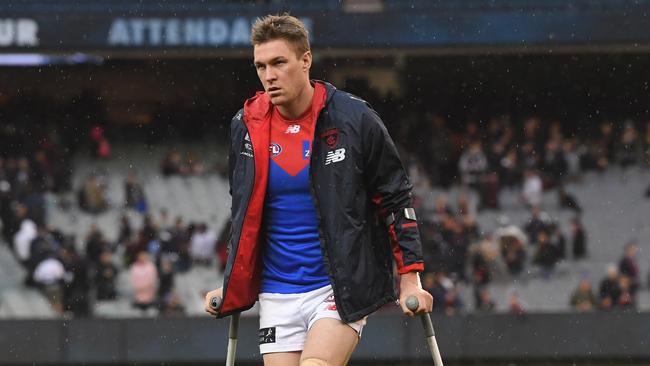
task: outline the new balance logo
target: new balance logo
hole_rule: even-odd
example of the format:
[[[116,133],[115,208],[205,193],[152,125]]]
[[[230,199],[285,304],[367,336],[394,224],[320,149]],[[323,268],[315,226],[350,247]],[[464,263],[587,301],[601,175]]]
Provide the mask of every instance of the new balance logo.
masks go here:
[[[290,125],[285,132],[285,133],[290,134],[295,134],[299,132],[300,130],[300,125]]]
[[[326,156],[325,165],[330,165],[328,164],[339,162],[345,159],[345,148],[340,148],[333,151],[329,151]]]

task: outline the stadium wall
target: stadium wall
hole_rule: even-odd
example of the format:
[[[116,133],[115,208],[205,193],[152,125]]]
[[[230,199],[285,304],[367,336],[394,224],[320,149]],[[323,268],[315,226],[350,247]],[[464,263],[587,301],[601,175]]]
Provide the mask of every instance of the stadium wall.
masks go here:
[[[216,320],[206,318],[192,318],[53,320],[12,320],[0,322],[0,365],[65,364],[109,365],[114,364],[204,364],[225,362],[228,320]],[[433,320],[443,359],[454,362],[525,360],[529,362],[555,361],[559,363],[587,361],[591,363],[615,361],[624,364],[650,359],[650,314],[601,312],[585,314],[531,314],[520,316],[505,314],[477,314],[448,317],[436,314]],[[429,360],[419,319],[409,320],[398,313],[381,313],[371,318],[353,358],[353,363],[414,362]],[[257,339],[257,318],[245,317],[241,319],[237,357],[239,363],[259,362]]]

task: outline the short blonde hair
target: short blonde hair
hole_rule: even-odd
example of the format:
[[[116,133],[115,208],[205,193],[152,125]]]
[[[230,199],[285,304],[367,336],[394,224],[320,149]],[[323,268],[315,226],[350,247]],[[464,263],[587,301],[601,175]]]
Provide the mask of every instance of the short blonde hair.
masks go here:
[[[302,56],[305,52],[310,51],[310,47],[308,37],[308,32],[303,23],[298,19],[288,14],[281,15],[268,15],[257,19],[253,25],[251,31],[251,42],[253,46],[259,45],[277,39],[282,39],[288,42],[294,49],[298,57]]]

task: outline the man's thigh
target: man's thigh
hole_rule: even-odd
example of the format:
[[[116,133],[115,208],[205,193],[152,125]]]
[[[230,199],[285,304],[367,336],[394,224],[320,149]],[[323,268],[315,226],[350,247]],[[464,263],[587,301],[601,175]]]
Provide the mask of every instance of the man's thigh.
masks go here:
[[[359,340],[359,336],[357,332],[348,325],[337,319],[327,318],[323,318],[316,321],[309,330],[300,361],[311,359],[316,359],[326,361],[329,365],[336,366],[341,366],[347,363]]]
[[[277,353],[268,353],[263,355],[264,366],[299,366],[301,352],[279,352]]]

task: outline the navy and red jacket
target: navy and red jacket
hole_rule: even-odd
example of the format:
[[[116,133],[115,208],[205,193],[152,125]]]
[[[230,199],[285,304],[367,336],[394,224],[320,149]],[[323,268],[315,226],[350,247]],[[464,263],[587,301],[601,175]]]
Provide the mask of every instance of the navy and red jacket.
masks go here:
[[[393,270],[393,260],[399,274],[423,270],[422,250],[416,220],[403,209],[411,207],[411,185],[393,142],[378,115],[366,102],[327,83],[316,81],[326,87],[326,102],[316,121],[310,164],[310,184],[318,219],[322,254],[330,279],[340,317],[345,322],[357,321],[397,298]],[[229,160],[232,228],[224,277],[223,300],[218,315],[222,317],[252,308],[260,291],[263,247],[266,243],[263,220],[264,207],[269,171],[270,118],[273,107],[266,93],[258,92],[253,98],[249,99],[232,120]]]

